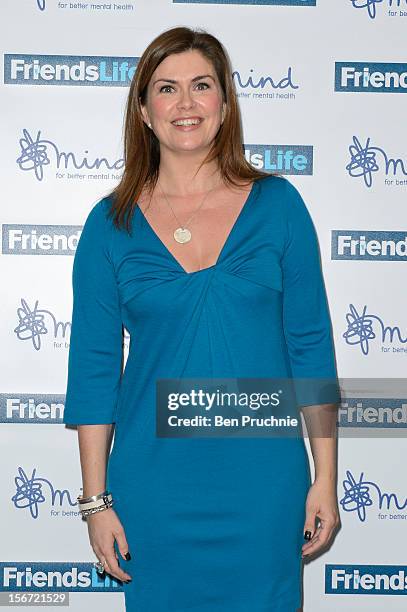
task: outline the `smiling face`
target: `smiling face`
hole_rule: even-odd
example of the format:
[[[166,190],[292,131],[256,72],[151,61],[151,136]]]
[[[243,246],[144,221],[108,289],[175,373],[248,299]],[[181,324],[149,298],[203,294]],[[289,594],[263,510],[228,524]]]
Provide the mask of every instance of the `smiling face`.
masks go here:
[[[152,123],[151,127],[159,141],[161,146],[177,152],[188,151],[201,151],[205,153],[211,146],[221,124],[225,105],[222,100],[222,90],[213,65],[197,49],[168,56],[161,62],[153,74],[148,86],[146,104],[142,109],[143,118],[147,124]]]

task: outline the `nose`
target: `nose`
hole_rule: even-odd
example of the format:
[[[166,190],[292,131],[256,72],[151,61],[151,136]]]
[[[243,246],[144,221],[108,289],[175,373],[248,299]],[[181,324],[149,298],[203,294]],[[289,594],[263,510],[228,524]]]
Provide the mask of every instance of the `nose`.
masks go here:
[[[194,105],[194,99],[189,88],[187,87],[180,90],[180,93],[177,105],[178,107],[183,109],[190,108]]]

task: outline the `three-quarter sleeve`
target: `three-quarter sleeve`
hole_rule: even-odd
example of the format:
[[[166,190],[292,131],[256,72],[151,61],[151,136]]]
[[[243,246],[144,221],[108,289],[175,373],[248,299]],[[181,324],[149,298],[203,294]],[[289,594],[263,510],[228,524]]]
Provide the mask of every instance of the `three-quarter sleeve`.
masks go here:
[[[72,276],[73,301],[66,395],[63,422],[67,424],[109,424],[115,422],[115,415],[122,370],[122,324],[119,297],[115,273],[111,258],[111,242],[112,230],[106,215],[107,208],[105,199],[98,202],[91,210],[85,222],[78,244],[74,259]]]
[[[340,402],[340,393],[335,361],[334,347],[329,310],[323,278],[317,235],[309,212],[299,192],[293,184],[286,178],[285,193],[286,229],[286,240],[281,262],[283,275],[283,326],[298,403],[301,406]]]

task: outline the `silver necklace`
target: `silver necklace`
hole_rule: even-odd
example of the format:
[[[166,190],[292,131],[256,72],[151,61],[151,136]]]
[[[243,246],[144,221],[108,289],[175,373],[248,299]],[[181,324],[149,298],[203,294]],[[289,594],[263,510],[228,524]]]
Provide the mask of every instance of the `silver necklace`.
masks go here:
[[[179,220],[169,201],[167,196],[162,189],[160,181],[158,179],[158,183],[161,191],[167,202],[173,214],[176,219],[179,226],[173,233],[174,238],[177,242],[182,244],[189,242],[192,238],[192,234],[190,230],[186,226],[190,223],[192,219],[198,212],[202,206],[208,195],[214,190],[216,186],[214,187],[206,193],[200,205],[185,224],[184,226]]]

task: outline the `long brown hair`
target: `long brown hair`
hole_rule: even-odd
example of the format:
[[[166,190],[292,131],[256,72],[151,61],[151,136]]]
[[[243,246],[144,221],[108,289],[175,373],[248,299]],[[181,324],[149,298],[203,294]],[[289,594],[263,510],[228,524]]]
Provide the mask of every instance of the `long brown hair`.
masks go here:
[[[154,72],[158,66],[167,56],[190,50],[198,50],[212,63],[221,86],[223,100],[226,104],[224,119],[208,154],[200,166],[217,158],[222,178],[227,183],[239,186],[239,179],[245,179],[249,182],[268,175],[268,173],[255,169],[246,159],[243,152],[241,119],[232,74],[230,59],[225,49],[217,38],[201,29],[193,29],[186,27],[176,27],[163,32],[152,41],[146,49],[140,59],[131,82],[125,110],[124,139],[124,171],[120,182],[109,194],[112,200],[110,213],[116,227],[130,229],[131,219],[140,194],[145,185],[152,191],[157,183],[160,159],[159,141],[153,131],[146,126],[141,111],[141,105],[145,106],[148,85]]]

